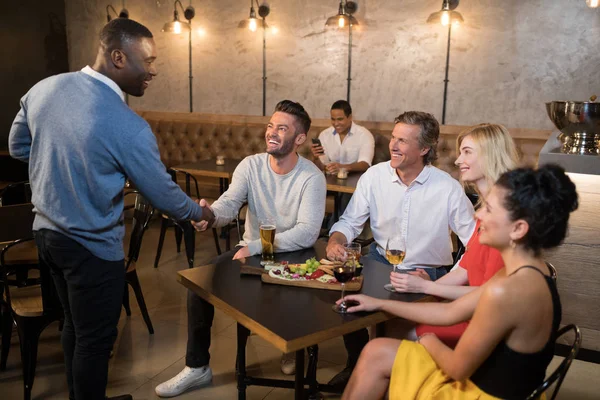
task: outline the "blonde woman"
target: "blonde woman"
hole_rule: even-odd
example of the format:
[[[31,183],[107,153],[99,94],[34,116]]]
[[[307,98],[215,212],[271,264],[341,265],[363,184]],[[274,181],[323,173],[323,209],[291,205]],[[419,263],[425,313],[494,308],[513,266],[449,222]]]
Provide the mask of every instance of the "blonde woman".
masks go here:
[[[389,399],[420,400],[462,399],[471,400],[524,399],[543,382],[548,364],[553,357],[556,335],[561,319],[561,305],[555,282],[543,258],[542,251],[558,246],[566,235],[570,213],[579,207],[575,186],[561,167],[549,165],[538,169],[517,169],[503,174],[489,192],[475,216],[480,222],[480,242],[500,251],[507,274],[497,275],[480,287],[450,303],[410,303],[377,299],[362,295],[346,296],[345,301],[355,301],[358,305],[348,308],[349,312],[380,310],[410,320],[441,325],[472,319],[454,350],[448,347],[433,334],[425,334],[416,342],[382,338],[371,341],[364,349],[342,398],[366,400],[383,398],[389,386]]]
[[[502,173],[515,168],[517,164],[517,152],[514,142],[507,129],[503,125],[485,123],[468,128],[459,134],[457,140],[457,152],[459,156],[455,162],[460,170],[460,179],[467,190],[475,191],[481,199],[486,197],[494,183]],[[466,246],[466,252],[451,272],[436,281],[431,281],[423,270],[407,274],[392,273],[391,282],[397,291],[404,292],[424,293],[452,300],[456,299],[474,290],[486,282],[505,266],[498,250],[479,243],[479,220],[474,232]],[[420,324],[408,334],[408,338],[413,340],[426,333],[435,333],[447,346],[454,347],[469,323],[461,322],[451,326],[436,326]]]

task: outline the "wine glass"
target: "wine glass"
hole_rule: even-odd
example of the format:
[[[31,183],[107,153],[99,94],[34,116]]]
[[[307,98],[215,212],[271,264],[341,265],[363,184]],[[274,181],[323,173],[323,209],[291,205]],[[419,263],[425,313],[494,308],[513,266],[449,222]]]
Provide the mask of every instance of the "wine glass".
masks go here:
[[[393,266],[393,271],[396,272],[400,265],[403,261],[405,257],[406,250],[404,238],[400,235],[394,235],[388,239],[386,247],[386,258]],[[387,290],[392,292],[396,291],[395,290],[390,282],[383,287]]]
[[[360,244],[355,242],[350,242],[352,243],[346,243],[345,242],[344,247],[346,254],[347,260],[351,260],[360,261],[361,253],[361,246]]]
[[[338,305],[339,304],[334,304],[332,308],[335,312],[342,314],[347,314],[347,305],[345,301],[343,301],[345,294],[345,283],[353,278],[355,271],[356,263],[348,260],[341,266],[337,266],[333,269],[334,275],[337,281],[341,283],[342,286],[341,295],[342,302]]]

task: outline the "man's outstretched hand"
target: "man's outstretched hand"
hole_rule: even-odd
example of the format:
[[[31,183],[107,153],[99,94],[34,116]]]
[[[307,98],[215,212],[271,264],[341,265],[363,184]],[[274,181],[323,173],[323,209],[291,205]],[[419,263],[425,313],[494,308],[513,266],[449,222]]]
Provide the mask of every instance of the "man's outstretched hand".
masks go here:
[[[215,216],[213,211],[208,202],[204,199],[196,200],[202,209],[202,216],[200,221],[193,221],[191,222],[194,227],[197,231],[204,231],[212,226],[215,220]]]

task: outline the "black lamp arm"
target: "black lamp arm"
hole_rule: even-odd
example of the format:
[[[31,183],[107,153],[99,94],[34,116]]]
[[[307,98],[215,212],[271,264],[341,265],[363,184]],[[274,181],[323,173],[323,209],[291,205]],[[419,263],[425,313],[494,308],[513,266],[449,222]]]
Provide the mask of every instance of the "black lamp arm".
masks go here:
[[[174,19],[177,20],[179,19],[179,14],[177,9],[177,5],[178,3],[180,7],[183,12],[185,18],[189,21],[194,18],[195,14],[195,10],[192,6],[188,6],[188,7],[184,9],[182,4],[180,0],[175,0],[174,5]]]
[[[115,15],[116,16],[120,15],[118,14],[113,6],[109,4],[109,5],[106,6],[106,12],[107,22],[110,22],[112,18],[111,19],[110,13],[110,9],[112,9],[112,10]]]

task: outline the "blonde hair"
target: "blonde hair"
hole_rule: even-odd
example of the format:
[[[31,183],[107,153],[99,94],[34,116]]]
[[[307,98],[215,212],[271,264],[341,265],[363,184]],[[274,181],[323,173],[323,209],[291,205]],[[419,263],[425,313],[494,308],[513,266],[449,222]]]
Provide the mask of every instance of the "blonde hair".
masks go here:
[[[517,167],[518,161],[518,153],[514,141],[507,129],[503,126],[498,124],[483,123],[466,129],[459,134],[456,141],[457,151],[457,157],[460,156],[460,149],[463,139],[468,136],[471,137],[477,147],[477,151],[483,173],[490,188],[504,172],[511,170]],[[463,182],[464,187],[473,189],[480,194],[475,184],[470,182]]]

